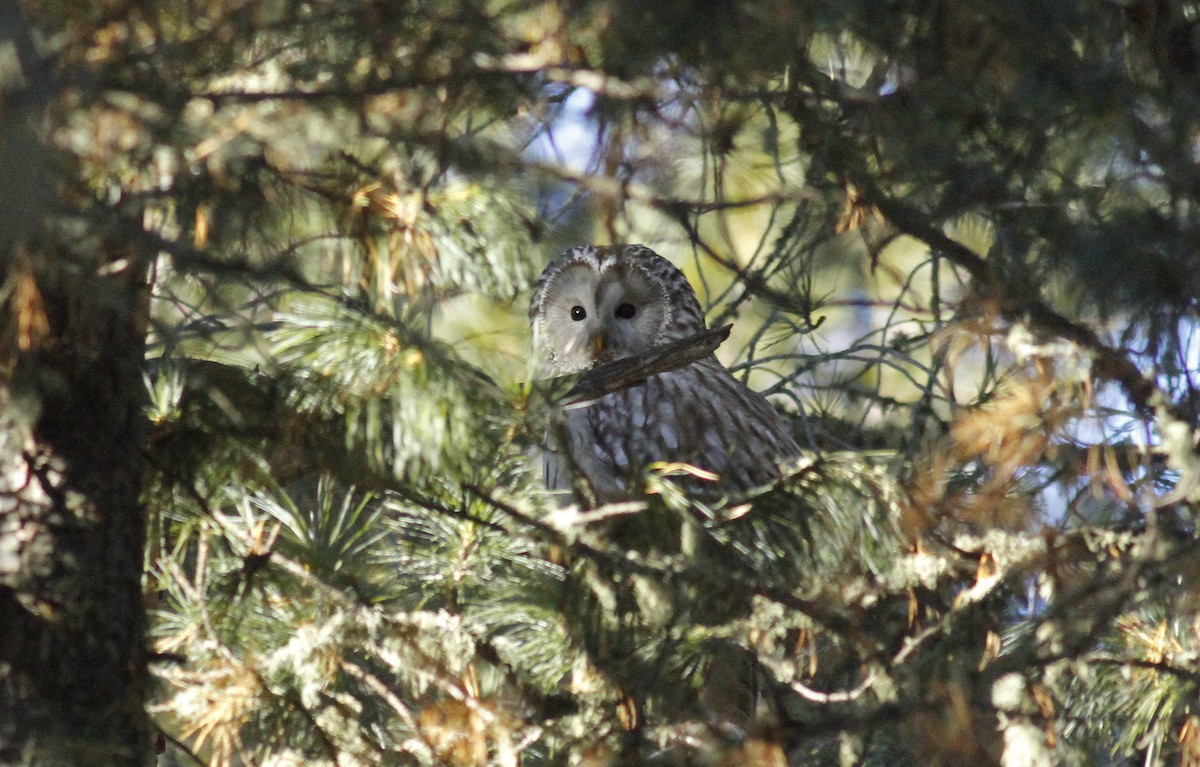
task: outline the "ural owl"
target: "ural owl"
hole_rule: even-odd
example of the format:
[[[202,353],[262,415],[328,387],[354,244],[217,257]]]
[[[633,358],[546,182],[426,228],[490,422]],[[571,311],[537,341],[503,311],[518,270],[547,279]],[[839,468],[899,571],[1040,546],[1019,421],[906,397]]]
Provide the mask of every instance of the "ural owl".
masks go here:
[[[799,455],[800,450],[771,404],[733,377],[712,354],[685,367],[653,376],[644,383],[603,397],[585,406],[563,412],[560,426],[550,430],[550,449],[543,457],[547,489],[573,491],[580,502],[608,503],[638,497],[645,469],[655,462],[684,462],[717,476],[716,480],[688,477],[683,484],[694,497],[710,499],[736,495],[779,478],[780,464]],[[546,376],[579,372],[597,364],[630,356],[706,329],[699,301],[684,275],[668,261],[640,244],[608,247],[586,246],[569,249],[551,262],[541,276],[531,300],[530,315],[535,348]]]

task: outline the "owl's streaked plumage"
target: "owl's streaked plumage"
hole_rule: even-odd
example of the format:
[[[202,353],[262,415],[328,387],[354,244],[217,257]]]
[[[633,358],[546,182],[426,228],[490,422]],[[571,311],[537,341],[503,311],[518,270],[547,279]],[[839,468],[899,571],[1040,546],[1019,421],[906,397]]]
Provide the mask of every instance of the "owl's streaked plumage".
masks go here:
[[[578,501],[613,502],[639,496],[645,470],[650,464],[663,461],[686,463],[717,475],[719,480],[686,480],[685,487],[696,496],[710,499],[735,495],[777,479],[780,464],[799,455],[799,449],[776,412],[764,398],[734,378],[713,355],[687,366],[654,376],[643,384],[608,395],[586,406],[563,412],[563,426],[550,431],[550,451],[544,455],[545,482],[550,490],[579,489],[573,480],[582,480],[588,489]],[[567,250],[546,267],[531,299],[530,315],[535,348],[547,377],[576,372],[698,333],[706,327],[701,307],[685,276],[669,262],[640,244],[608,247],[584,246]]]

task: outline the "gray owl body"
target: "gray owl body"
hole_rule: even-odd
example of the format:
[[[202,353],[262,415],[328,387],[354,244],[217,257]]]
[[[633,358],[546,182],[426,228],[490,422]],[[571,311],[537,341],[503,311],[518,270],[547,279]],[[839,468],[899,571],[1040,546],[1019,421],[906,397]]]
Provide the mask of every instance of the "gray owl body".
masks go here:
[[[680,482],[691,495],[708,500],[740,494],[778,478],[781,464],[799,455],[799,449],[776,412],[764,398],[734,378],[715,357],[710,356],[685,367],[651,377],[645,383],[600,398],[583,407],[566,410],[549,434],[549,449],[543,457],[546,483],[549,490],[574,490],[576,501],[604,503],[640,496],[645,470],[655,462],[681,462],[715,475],[716,479],[686,476]],[[705,327],[702,309],[684,275],[670,263],[642,245],[608,247],[583,246],[566,251],[547,266],[533,295],[530,314],[535,346],[546,375],[564,375],[627,356],[700,332]]]

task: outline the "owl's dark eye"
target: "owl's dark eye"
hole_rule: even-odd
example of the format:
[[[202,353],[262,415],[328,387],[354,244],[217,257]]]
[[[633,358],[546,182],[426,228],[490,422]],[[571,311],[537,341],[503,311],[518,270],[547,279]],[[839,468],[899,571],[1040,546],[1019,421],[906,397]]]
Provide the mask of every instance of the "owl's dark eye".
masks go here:
[[[630,303],[622,303],[615,309],[615,317],[623,319],[630,319],[634,317],[636,313],[636,309],[634,305]]]
[[[572,320],[577,321],[583,321],[587,316],[587,311],[581,306],[577,305],[571,308],[570,315]]]

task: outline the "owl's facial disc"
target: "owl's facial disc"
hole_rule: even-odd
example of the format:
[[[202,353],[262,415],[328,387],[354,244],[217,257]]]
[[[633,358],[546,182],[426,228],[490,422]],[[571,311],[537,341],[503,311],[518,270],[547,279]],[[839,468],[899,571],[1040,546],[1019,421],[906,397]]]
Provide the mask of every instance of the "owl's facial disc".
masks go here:
[[[561,372],[583,370],[595,364],[622,358],[651,348],[659,342],[662,328],[668,317],[668,304],[662,290],[639,267],[623,264],[615,265],[597,274],[587,263],[567,266],[552,285],[544,312],[538,322],[540,332],[556,368]]]
[[[650,280],[642,270],[630,264],[620,264],[609,268],[602,274],[596,289],[595,300],[602,346],[609,359],[616,359],[648,350],[660,342],[660,337],[669,309],[667,300],[660,286]]]

